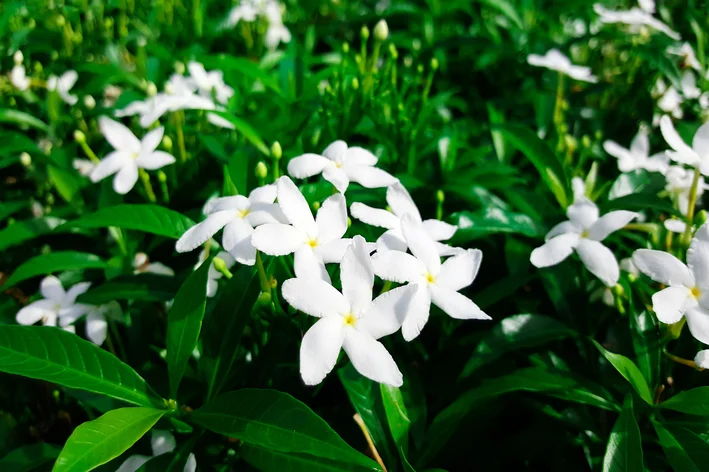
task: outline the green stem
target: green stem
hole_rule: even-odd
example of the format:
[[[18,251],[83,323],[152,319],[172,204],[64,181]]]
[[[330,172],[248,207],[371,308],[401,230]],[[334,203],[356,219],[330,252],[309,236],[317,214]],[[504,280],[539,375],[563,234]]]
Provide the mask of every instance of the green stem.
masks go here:
[[[181,162],[186,162],[187,156],[185,144],[185,139],[182,126],[184,119],[184,114],[181,110],[174,113],[175,119],[175,123],[178,145],[180,156]]]
[[[271,286],[269,278],[266,273],[260,253],[260,251],[256,251],[256,264],[260,282],[262,292],[265,293],[271,294]]]
[[[553,120],[557,131],[559,146],[560,147],[563,142],[563,134],[561,131],[561,126],[563,122],[563,114],[564,78],[563,74],[559,71],[558,78],[557,91],[554,111]]]
[[[80,145],[85,153],[90,159],[91,161],[95,163],[99,163],[101,161],[84,140],[80,144]]]
[[[151,184],[149,175],[143,168],[139,168],[139,176],[142,182],[146,192],[148,198],[152,203],[156,203],[157,201],[156,197]]]
[[[695,209],[697,197],[698,186],[701,174],[699,168],[696,168],[694,172],[692,184],[690,190],[685,231],[682,236],[681,242],[684,246],[688,246],[690,242],[692,233],[692,226],[694,218]]]

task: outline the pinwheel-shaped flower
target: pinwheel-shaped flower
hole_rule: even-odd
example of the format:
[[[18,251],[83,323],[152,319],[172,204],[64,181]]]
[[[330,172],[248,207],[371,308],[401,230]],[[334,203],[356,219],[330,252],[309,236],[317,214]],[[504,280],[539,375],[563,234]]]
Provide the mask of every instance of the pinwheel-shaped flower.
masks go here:
[[[482,252],[478,250],[469,250],[448,259],[442,264],[434,242],[426,232],[422,224],[412,216],[407,214],[401,220],[401,228],[408,247],[413,255],[398,251],[390,251],[379,253],[373,258],[375,273],[382,279],[401,283],[408,282],[418,288],[402,327],[402,333],[407,342],[418,336],[428,320],[431,302],[450,316],[457,319],[491,319],[473,301],[458,292],[472,283],[477,275],[482,258]]]
[[[418,222],[422,222],[424,230],[435,242],[440,256],[452,255],[457,249],[438,242],[452,237],[456,231],[457,227],[442,221],[434,219],[422,220],[420,213],[415,203],[403,185],[398,182],[387,188],[386,201],[392,212],[386,210],[373,208],[365,204],[357,202],[353,203],[350,208],[353,217],[367,224],[388,229],[377,239],[377,251],[396,250],[406,252],[407,244],[401,230],[401,219],[404,215],[408,214]]]
[[[366,242],[361,236],[356,236],[345,254],[340,265],[342,293],[326,282],[317,278],[295,278],[284,281],[282,295],[291,306],[309,315],[320,318],[306,333],[302,342],[300,354],[300,372],[306,385],[318,385],[335,366],[340,350],[344,349],[356,370],[369,379],[398,387],[403,383],[402,375],[390,354],[378,339],[397,331],[405,318],[415,291],[415,286],[398,287],[372,300],[374,273]]]
[[[556,71],[568,76],[573,79],[593,83],[597,82],[597,78],[592,75],[590,68],[583,66],[577,66],[572,64],[569,58],[562,53],[557,49],[551,49],[545,55],[530,54],[527,58],[527,62],[531,65],[537,67],[541,67]]]
[[[67,327],[79,317],[88,313],[91,307],[84,304],[76,303],[76,298],[87,291],[91,284],[87,282],[78,283],[66,291],[57,277],[49,275],[40,282],[40,293],[44,298],[36,301],[22,308],[16,315],[16,321],[23,325],[31,325],[41,321],[43,325]]]
[[[48,90],[57,92],[61,99],[69,105],[73,105],[77,103],[78,99],[76,96],[69,93],[71,89],[75,84],[78,78],[77,72],[73,70],[69,70],[60,76],[61,77],[52,76],[48,78],[47,85]]]
[[[619,268],[617,260],[611,251],[601,243],[607,236],[623,227],[639,215],[636,213],[624,210],[612,211],[599,218],[599,211],[597,206],[587,198],[582,198],[567,208],[567,216],[570,220],[560,223],[552,228],[546,236],[546,243],[532,251],[530,261],[536,267],[541,268],[555,265],[563,261],[574,251],[578,254],[587,269],[597,277],[607,286],[611,287],[617,283],[619,276]]]
[[[159,456],[173,451],[176,447],[176,442],[172,433],[165,430],[152,429],[151,434],[151,444],[152,456],[138,455],[132,455],[126,459],[116,472],[136,472],[147,462],[153,457]],[[183,472],[196,472],[196,459],[193,453],[190,453],[184,467]]]
[[[381,169],[374,167],[379,159],[372,153],[360,147],[350,147],[341,139],[330,144],[321,155],[309,153],[291,159],[288,164],[288,173],[293,177],[302,179],[320,174],[328,181],[332,183],[340,193],[345,193],[351,181],[368,188],[377,188],[391,186],[399,180]]]
[[[703,175],[709,176],[709,123],[703,124],[696,132],[693,138],[692,146],[687,145],[676,130],[669,116],[663,115],[660,121],[661,132],[666,142],[672,149],[672,151],[666,151],[670,158],[676,162],[698,168]]]
[[[320,278],[329,282],[329,276],[325,268],[324,263],[339,263],[352,240],[342,238],[347,229],[347,215],[345,199],[342,194],[335,194],[325,200],[314,218],[306,200],[290,178],[283,176],[277,180],[278,203],[290,224],[276,223],[267,223],[256,228],[252,237],[253,246],[267,255],[280,256],[294,253],[294,266],[296,276],[302,278]]]
[[[626,149],[614,141],[608,140],[603,143],[604,151],[618,159],[618,169],[622,172],[631,172],[635,170],[642,169],[652,172],[663,172],[667,170],[669,163],[669,158],[664,152],[656,154],[650,157],[649,152],[650,148],[648,132],[646,126],[641,126],[638,132],[631,142],[630,148]]]
[[[672,255],[662,251],[642,249],[634,251],[632,260],[637,269],[655,281],[668,286],[652,296],[653,309],[661,322],[668,324],[676,323],[685,317],[691,333],[697,340],[709,345],[709,224],[704,224],[697,232],[691,243],[686,255],[687,266]]]
[[[618,23],[625,24],[637,29],[638,27],[645,26],[652,28],[665,34],[675,40],[680,40],[681,36],[664,23],[653,16],[655,10],[654,1],[643,0],[638,2],[640,8],[634,7],[629,10],[610,10],[599,4],[594,4],[593,9],[599,16],[601,23]]]
[[[277,194],[276,185],[267,185],[255,189],[250,193],[248,198],[240,195],[214,199],[205,204],[204,213],[208,216],[205,220],[186,231],[176,243],[176,251],[181,252],[188,252],[198,247],[214,236],[223,227],[222,245],[239,263],[247,265],[254,265],[256,256],[256,250],[252,243],[252,234],[256,226],[268,223],[284,223],[288,221],[278,205],[274,204]]]
[[[164,128],[160,127],[148,133],[140,141],[125,125],[102,116],[99,120],[99,126],[102,133],[115,150],[107,155],[92,171],[90,177],[93,182],[97,182],[111,175],[115,174],[113,185],[114,190],[120,194],[126,194],[132,189],[138,179],[138,169],[156,170],[175,162],[175,158],[166,152],[156,150],[163,137]]]

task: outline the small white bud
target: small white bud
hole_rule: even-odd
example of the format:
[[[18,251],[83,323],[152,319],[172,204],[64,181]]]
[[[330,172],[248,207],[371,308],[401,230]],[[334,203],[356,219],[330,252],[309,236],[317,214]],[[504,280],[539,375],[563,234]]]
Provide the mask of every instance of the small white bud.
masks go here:
[[[28,167],[31,165],[32,161],[31,157],[27,152],[23,152],[20,156],[20,161],[23,166]]]
[[[374,31],[373,30],[375,40],[382,42],[387,39],[389,33],[388,26],[387,22],[382,18],[375,26]]]
[[[14,54],[13,56],[14,62],[17,66],[18,65],[22,64],[24,60],[24,56],[22,52],[19,50],[17,50]]]
[[[96,107],[96,102],[92,95],[88,95],[84,97],[84,104],[86,108],[90,110]]]

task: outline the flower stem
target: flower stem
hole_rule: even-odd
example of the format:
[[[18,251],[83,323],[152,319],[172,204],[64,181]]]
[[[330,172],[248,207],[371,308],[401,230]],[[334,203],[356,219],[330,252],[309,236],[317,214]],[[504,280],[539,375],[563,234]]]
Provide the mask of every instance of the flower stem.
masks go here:
[[[260,253],[260,251],[256,251],[256,264],[260,282],[262,292],[270,294],[271,292],[271,285],[267,274],[266,273]]]
[[[662,351],[664,355],[674,362],[693,368],[699,371],[703,371],[704,369],[698,366],[694,361],[678,357],[666,351]]]
[[[85,154],[89,157],[91,161],[95,163],[99,163],[101,161],[85,141],[81,141],[80,144]]]
[[[390,290],[392,286],[392,282],[387,280],[386,282],[385,280],[380,293],[381,294],[382,294]]]
[[[694,172],[692,184],[690,190],[687,214],[686,227],[681,240],[682,245],[688,246],[690,242],[692,234],[692,228],[694,217],[697,195],[699,181],[701,174],[699,168],[696,168]]]
[[[359,413],[356,413],[353,418],[362,431],[365,437],[365,439],[374,458],[379,465],[380,465],[384,472],[387,472],[387,470],[382,459],[377,450],[368,431],[364,422]]]
[[[148,198],[152,203],[156,203],[157,200],[151,184],[149,175],[143,168],[139,168],[139,176],[142,182],[146,192]]]
[[[174,118],[179,149],[181,162],[186,162],[187,157],[185,143],[185,139],[182,126],[184,119],[184,114],[181,110],[174,113]]]

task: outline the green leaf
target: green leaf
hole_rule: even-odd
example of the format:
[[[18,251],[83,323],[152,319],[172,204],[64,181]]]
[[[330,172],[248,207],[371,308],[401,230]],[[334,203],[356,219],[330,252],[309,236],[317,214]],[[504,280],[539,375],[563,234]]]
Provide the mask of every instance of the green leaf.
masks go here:
[[[613,199],[604,204],[599,205],[602,214],[615,210],[628,210],[632,211],[651,210],[676,216],[679,218],[684,219],[681,213],[670,203],[666,200],[655,195],[645,194],[633,194]]]
[[[607,351],[607,350],[594,340],[593,343],[601,353],[613,366],[631,385],[642,399],[647,403],[653,405],[653,398],[649,387],[646,380],[639,369],[634,362],[625,356]]]
[[[409,431],[411,424],[402,393],[398,388],[383,384],[380,384],[380,388],[381,396],[390,432],[395,443],[404,467],[408,471],[414,471],[413,467],[407,461],[408,452]]]
[[[158,420],[165,414],[167,410],[158,410],[151,408],[135,407],[113,410],[92,421],[86,422],[76,428],[67,441],[54,466],[53,472],[87,472],[117,457],[127,450],[155,425]]]
[[[195,224],[192,220],[181,214],[169,209],[154,204],[121,204],[101,209],[93,213],[83,216],[76,220],[70,221],[64,225],[61,229],[76,228],[103,228],[111,226],[150,233],[171,238],[177,239],[188,229]]]
[[[77,298],[78,302],[94,305],[101,305],[116,300],[167,301],[173,299],[178,287],[174,277],[146,273],[144,274],[122,276],[91,289]]]
[[[666,456],[672,467],[677,472],[702,472],[709,471],[709,444],[700,436],[685,428],[677,426],[664,426],[652,420],[652,422]]]
[[[522,349],[536,346],[575,335],[574,331],[566,325],[548,316],[529,314],[521,314],[505,318],[486,335],[479,342],[473,354],[461,373],[459,378],[464,378],[470,375],[479,368],[499,358],[508,352],[518,349]]]
[[[531,237],[535,237],[542,234],[542,230],[529,216],[520,213],[516,213],[493,207],[486,207],[485,209],[474,213],[465,211],[459,212],[453,214],[454,224],[458,226],[458,229],[453,237],[453,242],[456,243],[466,242],[492,234],[503,233],[516,233],[525,235]]]
[[[282,96],[275,79],[253,62],[245,58],[230,56],[223,54],[203,56],[199,59],[207,69],[216,68],[225,72],[230,71],[235,71],[242,75],[255,81],[259,81],[265,86]]]
[[[500,132],[507,141],[521,151],[527,157],[537,170],[562,207],[566,208],[571,203],[569,183],[567,179],[561,162],[545,142],[538,137],[535,133],[523,125],[515,124],[494,125],[494,129]]]
[[[12,451],[0,459],[0,470],[4,471],[19,472],[30,472],[44,465],[54,461],[59,454],[61,449],[55,445],[44,443],[37,443],[20,447]]]
[[[79,179],[76,174],[56,166],[49,165],[47,169],[49,179],[52,183],[61,197],[67,202],[74,204],[75,206],[82,207],[84,203],[79,192],[81,185]]]
[[[497,10],[509,19],[520,29],[524,28],[522,21],[514,7],[514,6],[505,0],[478,0],[479,2],[492,8]]]
[[[633,347],[639,368],[650,385],[655,385],[660,375],[663,342],[656,316],[647,310],[630,309],[628,315],[631,336],[633,344]],[[631,293],[630,286],[624,287],[627,293]],[[621,280],[621,284],[625,285],[625,282]]]
[[[3,286],[4,291],[9,288],[24,280],[40,275],[45,275],[66,270],[91,269],[104,269],[112,267],[110,263],[102,260],[98,256],[87,253],[72,251],[61,251],[43,255],[39,255],[29,260],[16,269],[11,276]]]
[[[631,172],[623,173],[614,181],[609,192],[608,200],[612,200],[634,194],[653,194],[659,192],[664,187],[665,181],[664,177],[659,173],[652,173],[639,169]]]
[[[266,472],[354,472],[377,471],[383,470],[375,462],[367,466],[361,464],[335,460],[297,452],[280,452],[249,444],[243,444],[239,451],[244,460],[259,470]]]
[[[55,327],[0,325],[0,371],[59,384],[67,387],[85,390],[105,395],[137,405],[150,406],[161,405],[162,400],[132,368],[108,352],[74,334]]]
[[[634,414],[632,396],[627,395],[621,412],[610,434],[603,462],[603,472],[644,472],[642,442],[640,431]]]
[[[209,258],[195,271],[188,277],[178,291],[172,306],[168,314],[167,337],[167,360],[171,397],[176,400],[179,385],[188,362],[197,344],[206,307],[208,272],[213,261]]]
[[[50,129],[47,124],[35,117],[25,112],[13,109],[0,109],[0,123],[7,123],[36,128],[46,133],[50,133]]]
[[[192,416],[193,421],[203,427],[215,432],[237,438],[246,443],[286,453],[310,454],[314,456],[359,464],[377,470],[374,462],[351,447],[334,432],[326,422],[309,409],[306,405],[287,394],[275,390],[253,389],[244,389],[224,394],[194,412]]]
[[[220,293],[220,297],[215,307],[205,320],[203,331],[203,350],[200,361],[206,365],[207,381],[209,388],[208,399],[220,393],[229,380],[238,357],[241,339],[245,326],[250,319],[253,306],[260,292],[259,287],[259,280],[253,267],[243,266],[237,270]]]
[[[0,202],[0,222],[4,220],[8,217],[20,210],[30,208],[30,203],[25,200],[21,200],[17,201],[12,201]]]
[[[47,217],[17,222],[0,231],[0,251],[5,250],[15,245],[52,232],[58,226],[64,223],[65,220],[49,216]]]
[[[246,140],[247,140],[266,156],[270,156],[270,149],[266,146],[261,137],[253,127],[245,121],[229,112],[219,111],[213,111],[209,112],[221,117],[232,123],[237,131],[243,135]]]
[[[660,408],[665,408],[685,413],[704,416],[709,415],[709,387],[699,387],[689,390],[681,392],[660,404]]]

